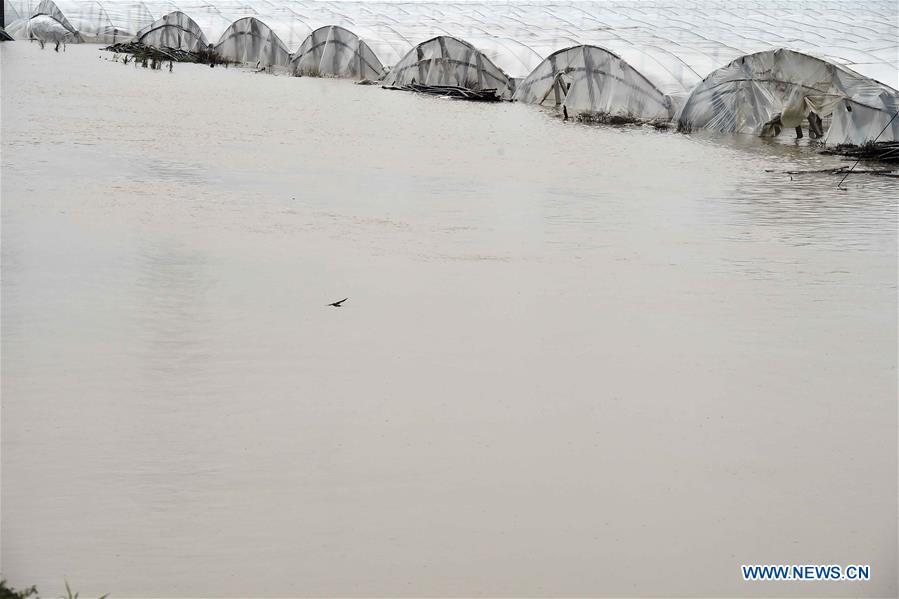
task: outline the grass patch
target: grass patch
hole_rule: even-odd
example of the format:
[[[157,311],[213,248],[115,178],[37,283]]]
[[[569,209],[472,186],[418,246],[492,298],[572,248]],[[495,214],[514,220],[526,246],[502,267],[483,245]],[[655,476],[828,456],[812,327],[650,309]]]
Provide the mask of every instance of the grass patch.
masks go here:
[[[40,599],[38,591],[35,585],[27,588],[18,590],[10,586],[5,579],[0,579],[0,599]],[[69,584],[66,579],[65,583],[66,595],[58,599],[79,599],[79,592],[73,592]],[[107,593],[98,599],[106,599],[110,596]]]

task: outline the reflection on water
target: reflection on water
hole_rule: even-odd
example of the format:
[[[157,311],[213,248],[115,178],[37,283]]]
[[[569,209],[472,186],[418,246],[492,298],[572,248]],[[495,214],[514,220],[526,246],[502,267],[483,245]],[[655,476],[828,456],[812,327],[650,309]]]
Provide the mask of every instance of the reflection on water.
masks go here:
[[[876,579],[866,585],[777,588],[778,594],[888,596],[896,593],[896,455],[896,353],[896,182],[892,179],[853,174],[842,192],[832,174],[786,174],[842,165],[794,142],[576,125],[518,104],[486,105],[440,101],[332,80],[300,79],[179,65],[171,75],[98,60],[96,47],[72,47],[63,55],[19,43],[3,46],[2,294],[2,572],[16,587],[37,583],[45,595],[58,594],[64,576],[84,592],[125,596],[314,595],[628,595],[740,595],[771,592],[738,581],[739,563],[870,563]],[[324,305],[349,295],[339,311]]]

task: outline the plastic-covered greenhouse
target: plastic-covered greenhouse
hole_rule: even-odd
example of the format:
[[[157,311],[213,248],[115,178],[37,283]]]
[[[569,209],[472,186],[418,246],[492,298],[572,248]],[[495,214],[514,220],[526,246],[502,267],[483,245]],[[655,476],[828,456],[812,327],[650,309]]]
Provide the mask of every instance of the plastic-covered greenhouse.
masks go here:
[[[879,136],[882,141],[899,140],[899,119],[893,118],[899,109],[899,95],[897,91],[848,69],[808,55],[781,49],[744,56],[713,72],[694,89],[678,117],[678,126],[683,130],[702,128],[775,137],[784,130],[800,129],[808,120],[810,134],[834,143],[861,143]],[[830,125],[825,133],[825,120],[830,120]]]
[[[768,58],[796,53],[807,58],[788,61],[774,59],[784,86],[794,89],[814,83],[806,97],[823,95],[833,99],[831,112],[820,106],[813,113],[828,122],[827,141],[865,140],[890,111],[899,81],[899,7],[894,0],[748,0],[737,4],[716,0],[690,0],[687,4],[655,0],[522,1],[476,0],[463,2],[359,0],[6,0],[6,30],[16,38],[105,43],[128,41],[138,35],[146,45],[190,49],[206,41],[231,60],[343,77],[372,77],[384,67],[388,82],[423,82],[496,87],[508,97],[520,82],[519,100],[577,111],[664,118],[683,106],[682,125],[689,128],[706,127],[756,133],[780,110],[782,124],[791,124],[791,94],[756,84]],[[729,79],[737,60],[750,61],[757,94]],[[721,103],[707,116],[703,99]],[[833,75],[818,78],[822,65],[832,65]],[[724,126],[725,114],[733,115],[735,125]],[[721,93],[729,87],[735,91],[726,100]]]
[[[515,99],[526,103],[565,107],[572,116],[579,114],[608,115],[639,120],[669,120],[672,115],[672,101],[640,73],[615,54],[595,46],[582,45],[557,51],[545,59],[519,86],[515,94]]]
[[[375,79],[383,75],[383,65],[368,45],[354,33],[339,26],[328,26],[317,29],[309,35],[291,60],[290,66],[294,74],[301,75],[330,76],[363,79]]]
[[[137,32],[135,36],[136,40],[148,46],[160,48],[171,48],[194,52],[200,50],[205,50],[209,44],[208,40],[199,25],[189,16],[179,11],[167,14]]]
[[[69,42],[92,42],[105,44],[126,41],[134,36],[139,28],[153,22],[154,18],[147,5],[141,2],[127,1],[104,2],[76,0],[45,0],[35,3],[26,0],[19,2],[10,2],[20,17],[15,23],[8,23],[14,37],[26,39],[30,37],[55,41],[62,38]],[[69,32],[67,36],[62,33],[63,29]]]
[[[290,52],[277,34],[263,22],[253,17],[245,17],[234,22],[222,35],[215,47],[215,52],[224,58],[242,63],[266,66],[287,66],[291,60]]]
[[[75,43],[84,41],[83,37],[53,2],[49,0],[44,0],[31,11],[29,18],[21,18],[8,24],[7,33],[17,39],[37,39],[54,42]]]
[[[439,35],[416,46],[392,69],[386,80],[387,85],[407,85],[411,83],[431,85],[458,86],[476,90],[495,89],[499,95],[510,97],[513,91],[513,84],[507,75],[474,46],[460,39]]]

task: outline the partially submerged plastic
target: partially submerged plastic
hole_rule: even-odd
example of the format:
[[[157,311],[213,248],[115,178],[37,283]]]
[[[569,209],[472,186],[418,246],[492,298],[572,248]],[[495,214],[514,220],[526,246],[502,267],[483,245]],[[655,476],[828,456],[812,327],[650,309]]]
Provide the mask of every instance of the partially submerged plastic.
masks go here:
[[[453,37],[440,36],[421,43],[408,52],[406,56],[392,69],[385,81],[389,85],[407,85],[413,83],[429,85],[447,85],[463,87],[475,90],[496,89],[498,94],[510,99],[514,90],[514,83],[505,73],[476,48],[467,42]]]
[[[297,75],[325,76],[361,79],[378,79],[383,73],[383,65],[368,45],[354,33],[342,27],[336,26],[327,26],[315,30],[300,47],[290,64],[291,71]]]
[[[518,85],[514,98],[524,103],[548,106],[564,107],[571,116],[582,115],[606,115],[636,120],[668,120],[673,117],[672,100],[620,57],[602,48],[588,45],[580,45],[557,51],[541,62],[527,78]]]
[[[830,125],[824,136],[826,143],[861,144],[879,137],[880,142],[899,139],[899,119],[892,119],[899,108],[899,92],[849,69],[812,56],[784,49],[779,49],[744,56],[713,72],[692,91],[678,116],[678,129],[686,131],[703,128],[726,132],[772,135],[802,126],[812,113],[822,119],[830,118]]]
[[[899,81],[899,39],[896,32],[896,0],[754,0],[738,7],[715,0],[695,0],[688,12],[676,3],[615,1],[549,2],[530,0],[519,2],[408,1],[236,0],[4,0],[7,31],[15,37],[69,43],[83,41],[109,44],[128,41],[137,33],[146,45],[198,50],[204,39],[228,59],[251,65],[287,67],[294,58],[298,70],[327,75],[374,78],[375,63],[364,48],[352,53],[339,45],[355,34],[389,71],[388,84],[444,84],[484,89],[495,88],[508,99],[523,77],[531,80],[520,100],[560,105],[577,114],[646,119],[662,94],[676,111],[696,87],[689,110],[684,110],[682,128],[705,127],[759,133],[778,115],[780,128],[810,113],[824,116],[828,142],[862,142],[874,137],[893,115]],[[780,88],[760,80],[712,82],[742,57],[770,53],[782,46],[808,55],[794,71],[786,70]],[[839,69],[819,90],[817,75],[808,76],[819,59]],[[812,84],[813,92],[802,94],[804,105],[799,109],[785,88]],[[606,72],[619,74],[620,80],[596,73],[587,79],[587,71],[608,62]],[[896,139],[897,118],[880,139]],[[177,17],[174,24],[163,19],[179,10],[193,23]],[[557,65],[546,63],[555,54]],[[548,82],[555,86],[546,96]]]
[[[113,2],[103,2],[72,0],[44,0],[29,10],[28,16],[9,25],[14,37],[25,39],[37,39],[48,41],[83,42],[109,44],[126,41],[132,38],[138,30],[153,22],[152,15],[144,3],[127,1]]]
[[[755,0],[735,5],[714,0],[695,0],[687,12],[679,3],[594,0],[555,2],[528,0],[518,2],[410,1],[234,0],[58,0],[60,12],[69,20],[78,39],[107,43],[121,42],[172,11],[182,11],[197,23],[209,42],[216,43],[235,21],[252,16],[275,32],[289,52],[296,53],[309,34],[323,26],[340,25],[362,38],[387,68],[396,65],[415,44],[439,35],[466,40],[511,78],[525,78],[547,55],[575,45],[594,45],[615,53],[672,99],[683,99],[710,72],[746,54],[783,47],[812,54],[899,89],[899,53],[895,0]],[[29,27],[19,22],[35,18],[39,0],[5,0],[8,31],[48,31],[55,36],[61,35],[57,26],[38,22]]]
[[[290,61],[290,53],[277,34],[263,22],[253,17],[245,17],[234,22],[222,35],[215,47],[216,53],[223,58],[241,63],[263,67],[286,67]]]
[[[51,42],[72,43],[78,43],[82,41],[78,33],[68,28],[61,22],[48,15],[38,15],[25,20],[16,21],[8,28],[7,32],[12,38],[22,40],[33,39]]]
[[[8,25],[7,33],[15,39],[34,39],[51,42],[76,43],[83,41],[81,36],[75,28],[52,0],[42,0],[36,7],[32,9],[31,16],[16,21]]]
[[[185,13],[179,11],[175,11],[164,16],[138,32],[135,37],[137,41],[147,46],[164,49],[171,48],[192,52],[206,50],[209,43],[199,25]]]

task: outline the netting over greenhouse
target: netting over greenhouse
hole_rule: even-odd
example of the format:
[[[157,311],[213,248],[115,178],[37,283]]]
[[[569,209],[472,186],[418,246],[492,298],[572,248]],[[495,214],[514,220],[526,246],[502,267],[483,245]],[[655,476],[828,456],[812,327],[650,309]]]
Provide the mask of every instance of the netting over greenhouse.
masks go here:
[[[166,15],[138,32],[135,37],[137,41],[145,45],[158,48],[171,48],[194,52],[206,49],[209,43],[199,25],[187,15],[179,11],[175,11]]]
[[[364,79],[375,79],[383,75],[383,66],[370,47],[354,33],[339,26],[328,26],[317,29],[309,36],[296,53],[290,64],[291,71],[298,75],[325,76]]]
[[[287,66],[290,61],[290,53],[277,34],[264,23],[253,17],[246,17],[236,21],[223,33],[221,38],[215,47],[216,53],[224,58],[241,63],[265,67],[270,66]]]
[[[853,71],[818,58],[788,50],[781,49],[744,56],[713,72],[694,89],[678,116],[678,128],[686,131],[703,128],[726,132],[748,133],[764,136],[774,136],[795,130],[800,136],[803,125],[807,124],[810,137],[822,137],[829,143],[863,143],[879,137],[880,141],[899,140],[899,119],[893,118],[899,108],[899,92]]]
[[[511,97],[514,85],[507,75],[477,49],[465,41],[450,37],[440,36],[421,43],[411,50],[391,71],[385,81],[389,85],[404,85],[413,84],[459,86],[475,90],[496,89],[498,94],[505,97]]]
[[[668,120],[673,116],[671,99],[618,56],[597,46],[581,45],[557,51],[545,59],[518,87],[515,94],[515,99],[525,103],[564,107],[571,116],[581,115],[602,117],[606,116],[640,120]]]

